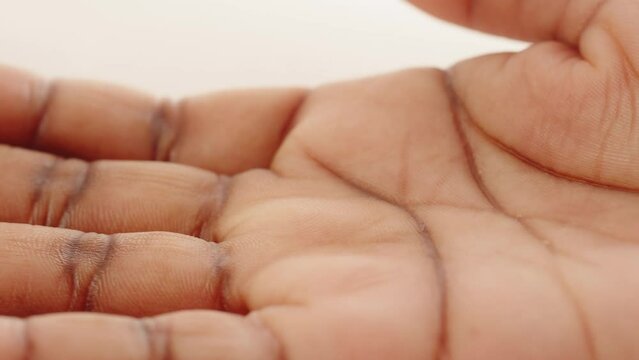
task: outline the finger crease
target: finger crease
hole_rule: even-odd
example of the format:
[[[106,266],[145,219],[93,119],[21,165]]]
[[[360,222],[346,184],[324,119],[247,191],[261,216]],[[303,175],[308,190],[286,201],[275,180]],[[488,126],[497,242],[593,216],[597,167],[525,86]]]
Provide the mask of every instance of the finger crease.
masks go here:
[[[99,292],[100,283],[108,268],[109,264],[115,253],[115,248],[117,245],[117,239],[115,235],[107,235],[99,237],[101,238],[103,243],[102,247],[103,247],[102,255],[98,261],[92,273],[89,278],[87,289],[87,294],[83,306],[83,311],[95,311],[97,307],[97,299]]]
[[[80,245],[85,235],[83,232],[79,235],[71,238],[62,246],[60,255],[63,266],[63,270],[66,275],[69,290],[71,294],[67,308],[67,311],[72,311],[77,310],[77,306],[80,290],[80,281],[77,270],[79,262]]]
[[[210,294],[212,299],[211,309],[242,314],[246,313],[246,309],[237,306],[231,303],[229,294],[230,292],[229,285],[231,282],[229,278],[231,273],[228,268],[231,263],[229,260],[229,250],[215,243],[208,243],[211,254],[211,271],[206,284],[206,292]]]
[[[49,223],[49,219],[50,214],[49,207],[49,199],[46,195],[48,187],[52,181],[56,169],[60,161],[58,158],[52,158],[52,160],[43,167],[41,171],[37,174],[33,182],[34,184],[34,191],[32,196],[29,219],[29,224],[38,225]]]
[[[203,197],[202,203],[198,211],[191,235],[211,242],[222,242],[218,235],[217,224],[226,204],[232,182],[232,178],[227,176],[220,175],[215,178],[210,190],[205,197]]]
[[[59,212],[60,214],[56,221],[47,221],[47,226],[58,227],[67,227],[74,208],[75,206],[83,196],[85,192],[90,185],[93,171],[94,171],[94,167],[93,163],[89,163],[83,162],[82,168],[75,177],[75,179],[71,178],[70,181],[74,181],[71,192],[66,196],[62,202],[61,208]]]

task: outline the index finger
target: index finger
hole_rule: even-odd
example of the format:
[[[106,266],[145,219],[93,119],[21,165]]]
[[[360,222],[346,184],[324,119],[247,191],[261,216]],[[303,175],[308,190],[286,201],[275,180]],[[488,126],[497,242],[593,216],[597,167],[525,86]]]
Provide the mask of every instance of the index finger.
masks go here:
[[[175,102],[160,100],[145,94],[122,87],[85,81],[59,81],[49,82],[28,73],[6,67],[0,67],[0,143],[47,151],[57,155],[91,160],[106,159],[171,161],[199,167],[225,174],[232,174],[255,168],[268,167],[288,128],[304,99],[306,91],[302,89],[263,89],[230,91],[188,98]]]

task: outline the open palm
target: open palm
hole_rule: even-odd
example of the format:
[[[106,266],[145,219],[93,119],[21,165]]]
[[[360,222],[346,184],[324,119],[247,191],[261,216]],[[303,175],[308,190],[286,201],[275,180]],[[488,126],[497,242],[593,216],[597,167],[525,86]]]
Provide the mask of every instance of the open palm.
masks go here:
[[[185,99],[177,103],[161,102],[127,90],[84,82],[59,81],[48,85],[29,75],[6,68],[0,71],[0,155],[0,314],[0,352],[4,359],[625,359],[639,358],[639,117],[639,3],[634,0],[415,0],[416,4],[441,17],[485,31],[539,42],[521,53],[493,55],[463,62],[449,71],[419,69],[319,88],[235,91]]]

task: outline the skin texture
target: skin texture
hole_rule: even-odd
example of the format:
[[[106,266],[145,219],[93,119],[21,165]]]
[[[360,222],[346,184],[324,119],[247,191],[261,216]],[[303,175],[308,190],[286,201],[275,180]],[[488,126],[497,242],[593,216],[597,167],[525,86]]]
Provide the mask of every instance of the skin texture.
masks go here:
[[[0,188],[0,314],[0,352],[6,360],[93,359],[621,359],[639,359],[639,237],[639,97],[639,3],[634,0],[415,0],[415,4],[435,15],[469,27],[536,42],[522,53],[492,55],[462,62],[449,70],[417,69],[317,88],[231,91],[166,103],[119,87],[75,81],[47,82],[16,70],[0,68]]]

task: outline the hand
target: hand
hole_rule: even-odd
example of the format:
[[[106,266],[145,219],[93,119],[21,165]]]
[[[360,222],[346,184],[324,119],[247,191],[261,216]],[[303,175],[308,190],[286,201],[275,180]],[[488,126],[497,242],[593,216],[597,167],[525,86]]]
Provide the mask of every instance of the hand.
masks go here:
[[[519,54],[498,54],[462,62],[449,71],[419,69],[307,91],[298,89],[237,91],[191,98],[172,104],[121,89],[88,83],[63,81],[46,86],[41,80],[11,69],[0,70],[0,164],[0,274],[0,313],[14,317],[0,318],[0,354],[9,359],[639,359],[639,130],[637,109],[639,105],[639,3],[632,0],[414,0],[437,16],[486,31],[538,42]],[[40,314],[69,311],[105,313]]]

